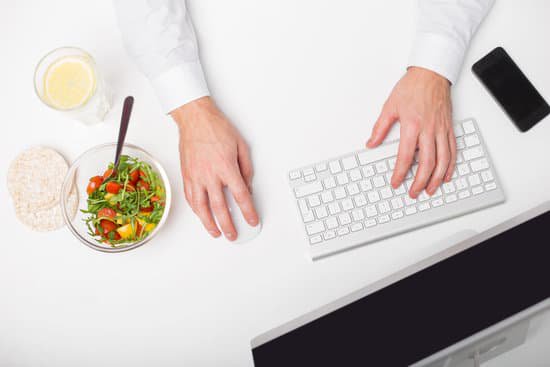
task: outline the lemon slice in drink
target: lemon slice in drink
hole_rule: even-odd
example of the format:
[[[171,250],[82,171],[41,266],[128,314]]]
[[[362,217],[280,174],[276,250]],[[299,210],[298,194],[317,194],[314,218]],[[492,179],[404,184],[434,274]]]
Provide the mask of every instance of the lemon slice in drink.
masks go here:
[[[59,59],[52,63],[48,68],[44,77],[44,97],[53,107],[63,110],[73,109],[84,105],[94,93],[96,85],[96,79],[93,67],[86,58],[78,56],[67,56]]]

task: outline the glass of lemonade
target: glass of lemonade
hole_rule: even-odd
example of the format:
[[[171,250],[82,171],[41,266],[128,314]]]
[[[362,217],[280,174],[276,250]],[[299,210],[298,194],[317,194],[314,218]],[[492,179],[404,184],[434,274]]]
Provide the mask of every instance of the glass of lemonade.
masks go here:
[[[43,57],[38,64],[35,70],[34,80],[35,90],[41,101],[50,107],[73,117],[87,124],[94,124],[102,121],[110,108],[110,96],[102,78],[92,57],[84,50],[74,47],[64,47],[53,50]]]

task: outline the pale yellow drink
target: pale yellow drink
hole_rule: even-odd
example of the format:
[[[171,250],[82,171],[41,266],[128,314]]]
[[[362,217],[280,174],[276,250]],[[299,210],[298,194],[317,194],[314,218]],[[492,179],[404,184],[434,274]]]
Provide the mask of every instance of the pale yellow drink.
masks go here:
[[[44,98],[49,104],[58,109],[63,110],[75,109],[86,104],[95,91],[96,85],[96,78],[94,70],[86,58],[79,56],[67,56],[54,61],[48,68],[44,76]]]

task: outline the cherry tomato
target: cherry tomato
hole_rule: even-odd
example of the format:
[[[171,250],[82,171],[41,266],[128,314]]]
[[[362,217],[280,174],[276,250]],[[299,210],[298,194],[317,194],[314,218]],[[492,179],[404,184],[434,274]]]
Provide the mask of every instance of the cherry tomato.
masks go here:
[[[130,183],[128,183],[125,187],[127,192],[132,192],[136,191],[136,189],[134,185]]]
[[[146,213],[148,213],[152,212],[154,208],[152,204],[151,206],[142,208],[139,210]]]
[[[109,193],[116,194],[120,191],[121,187],[122,186],[118,183],[113,181],[111,181],[106,184],[106,191]]]
[[[136,220],[136,237],[139,237],[141,234],[143,230],[143,226],[138,222]]]
[[[105,236],[109,239],[111,239],[111,233],[113,233],[113,237],[112,239],[116,241],[120,240],[121,238],[120,234],[116,231],[114,231],[109,233]]]
[[[113,173],[113,169],[109,169],[111,168],[108,169],[104,172],[103,177],[104,180],[108,178]]]
[[[137,187],[138,189],[149,190],[149,184],[143,180],[141,178],[137,183]]]
[[[139,179],[140,175],[140,171],[139,170],[135,170],[131,172],[130,173],[130,182],[134,185],[136,184]]]
[[[100,218],[115,218],[116,214],[116,213],[113,209],[109,208],[103,208],[98,211],[97,216]]]
[[[160,202],[158,203],[162,206],[164,206],[164,202],[162,201],[161,201],[160,197],[159,197],[155,195],[156,196],[151,197],[151,199],[150,200],[153,205],[156,202]]]
[[[141,170],[139,170],[139,177],[142,179],[148,178],[147,177],[146,173]]]
[[[87,187],[87,191],[88,195],[91,195],[103,182],[103,177],[99,176],[95,176],[91,178]]]
[[[109,220],[104,219],[100,221],[100,226],[103,230],[103,234],[106,235],[110,232],[116,230],[117,226],[115,223]]]

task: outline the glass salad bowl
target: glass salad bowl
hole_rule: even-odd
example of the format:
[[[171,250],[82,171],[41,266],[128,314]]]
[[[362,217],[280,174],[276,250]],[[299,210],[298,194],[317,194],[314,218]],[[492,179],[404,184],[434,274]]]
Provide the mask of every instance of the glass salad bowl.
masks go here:
[[[127,251],[138,247],[150,241],[161,229],[165,223],[170,210],[171,200],[171,190],[167,174],[159,162],[144,150],[137,146],[129,144],[125,144],[122,151],[122,155],[127,155],[138,159],[149,164],[153,170],[158,176],[164,187],[165,195],[165,202],[164,211],[158,224],[144,237],[134,242],[114,245],[98,241],[98,236],[93,236],[84,218],[90,215],[81,211],[87,209],[88,205],[87,201],[88,195],[86,190],[91,176],[101,176],[107,168],[108,164],[114,160],[116,148],[116,143],[108,143],[91,148],[78,157],[70,167],[64,180],[61,190],[61,204],[64,221],[71,232],[84,244],[95,250],[106,252],[118,252]],[[75,188],[78,201],[75,214]]]

